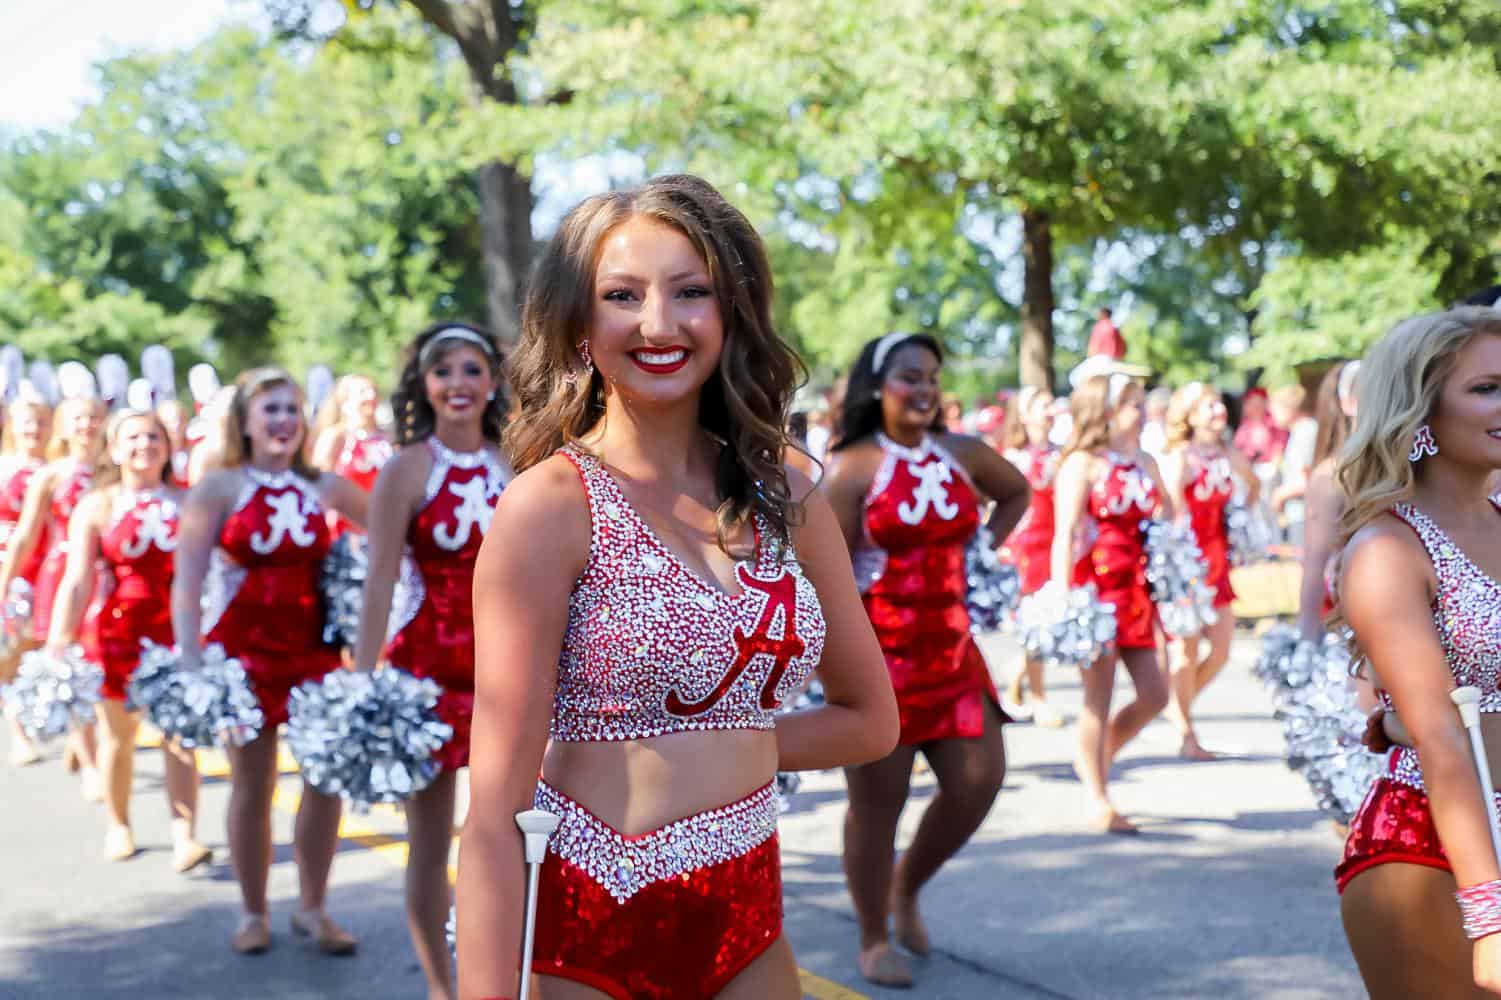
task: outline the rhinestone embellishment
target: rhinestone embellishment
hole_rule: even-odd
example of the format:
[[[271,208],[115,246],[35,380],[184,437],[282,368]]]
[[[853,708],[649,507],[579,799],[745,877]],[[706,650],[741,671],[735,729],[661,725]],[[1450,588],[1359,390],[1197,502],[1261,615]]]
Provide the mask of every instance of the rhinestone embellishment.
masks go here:
[[[774,785],[768,785],[743,800],[678,821],[645,834],[630,837],[618,833],[579,804],[545,782],[539,780],[534,806],[560,817],[560,825],[550,839],[550,848],[563,860],[583,870],[621,904],[650,885],[743,856],[776,834],[779,808]]]

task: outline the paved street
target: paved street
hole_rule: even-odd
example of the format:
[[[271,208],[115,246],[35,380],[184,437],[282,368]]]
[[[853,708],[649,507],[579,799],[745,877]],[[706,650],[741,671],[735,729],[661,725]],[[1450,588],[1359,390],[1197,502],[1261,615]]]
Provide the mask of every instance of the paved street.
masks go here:
[[[824,1000],[912,996],[966,1000],[1001,998],[1193,998],[1279,1000],[1358,997],[1361,991],[1340,932],[1331,874],[1340,846],[1299,778],[1285,769],[1268,700],[1246,671],[1255,645],[1241,640],[1232,666],[1202,701],[1202,737],[1210,747],[1235,754],[1222,762],[1190,765],[1176,761],[1172,728],[1158,720],[1128,752],[1116,771],[1117,802],[1145,825],[1139,839],[1104,838],[1084,831],[1083,798],[1070,770],[1071,732],[1009,727],[1007,786],[980,835],[929,887],[924,911],[938,952],[920,967],[916,991],[880,991],[859,981],[853,966],[854,928],[838,862],[843,780],[837,775],[808,775],[783,826],[788,931],[806,975],[807,995]],[[296,893],[289,843],[297,781],[285,775],[276,817],[277,857],[271,880],[276,948],[264,958],[237,958],[226,947],[237,899],[223,847],[222,818],[227,785],[218,761],[209,761],[204,833],[221,855],[214,869],[186,879],[171,872],[158,754],[140,753],[134,811],[143,854],[122,865],[102,861],[100,808],[83,803],[55,760],[21,771],[0,771],[0,999],[19,1000],[113,997],[230,998],[421,998],[424,993],[401,913],[402,822],[392,810],[347,819],[330,907],[362,938],[362,951],[355,959],[325,960],[284,932]],[[1053,678],[1057,702],[1072,715],[1079,693],[1061,672]],[[999,641],[988,648],[1000,676],[1010,671],[1013,656]],[[932,792],[924,774],[916,781],[915,806]],[[904,825],[910,832],[919,813],[912,808]]]

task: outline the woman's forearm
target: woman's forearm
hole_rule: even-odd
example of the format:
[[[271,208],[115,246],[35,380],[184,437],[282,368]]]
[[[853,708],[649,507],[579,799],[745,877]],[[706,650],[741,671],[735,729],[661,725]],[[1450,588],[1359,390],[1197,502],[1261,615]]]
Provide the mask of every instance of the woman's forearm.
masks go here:
[[[461,833],[458,866],[461,876],[456,885],[456,929],[458,960],[458,987],[461,1000],[517,996],[525,881],[523,840],[512,816],[475,814],[472,810]]]
[[[819,770],[868,763],[886,757],[894,748],[897,730],[893,696],[891,719],[874,706],[851,706],[828,704],[778,717],[776,725],[778,769],[788,771]]]

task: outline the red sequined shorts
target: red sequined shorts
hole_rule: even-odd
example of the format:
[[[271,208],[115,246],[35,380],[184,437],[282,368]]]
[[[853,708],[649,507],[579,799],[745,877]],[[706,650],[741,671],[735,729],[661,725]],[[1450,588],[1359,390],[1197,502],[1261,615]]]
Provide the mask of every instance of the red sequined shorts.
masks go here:
[[[535,806],[562,817],[541,871],[533,973],[576,981],[620,1000],[700,1000],[716,995],[781,936],[782,906],[779,845],[776,830],[779,808],[774,786],[769,784],[746,798],[639,835],[623,836],[546,782],[539,782]]]
[[[1379,864],[1398,863],[1422,865],[1448,871],[1452,870],[1439,838],[1425,792],[1411,785],[1383,777],[1376,780],[1350,823],[1343,859],[1335,869],[1336,887],[1341,893],[1354,877]]]

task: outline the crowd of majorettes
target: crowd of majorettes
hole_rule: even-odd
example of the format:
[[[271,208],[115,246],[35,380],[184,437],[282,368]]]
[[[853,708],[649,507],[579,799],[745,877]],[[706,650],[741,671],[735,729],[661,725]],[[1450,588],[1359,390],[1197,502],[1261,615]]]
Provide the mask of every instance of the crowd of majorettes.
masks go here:
[[[34,586],[33,646],[81,643],[106,674],[97,726],[72,740],[87,796],[107,802],[109,857],[135,854],[128,813],[135,720],[123,697],[143,639],[176,645],[189,669],[211,642],[242,663],[269,725],[231,756],[228,846],[243,905],[232,947],[252,955],[272,946],[267,890],[278,733],[292,688],[334,670],[390,663],[440,684],[439,715],[454,728],[439,779],[409,802],[408,920],[431,997],[498,998],[516,995],[525,882],[516,812],[537,805],[561,817],[542,875],[533,970],[544,990],[613,997],[801,996],[796,966],[784,935],[773,779],[778,770],[846,768],[845,868],[859,925],[858,968],[873,982],[906,986],[932,943],[918,905],[921,889],[982,823],[1004,780],[1003,710],[965,612],[965,550],[982,523],[1007,544],[1027,592],[1092,584],[1117,610],[1117,637],[1108,654],[1085,668],[1075,767],[1107,832],[1134,831],[1107,794],[1111,760],[1170,703],[1187,757],[1204,756],[1192,723],[1193,699],[1225,663],[1231,618],[1171,644],[1166,667],[1143,555],[1145,517],[1182,517],[1196,532],[1221,611],[1231,602],[1224,507],[1237,487],[1256,488],[1225,439],[1226,414],[1216,394],[1191,385],[1175,394],[1160,461],[1142,452],[1143,386],[1126,371],[1100,367],[1074,387],[1066,443],[1053,447],[1046,392],[1023,392],[1015,408],[1018,448],[1009,456],[940,425],[942,349],[924,334],[892,334],[867,343],[854,364],[819,484],[791,466],[786,424],[799,362],[771,327],[771,275],[760,239],[744,217],[701,179],[675,175],[583,201],[563,221],[533,275],[514,357],[475,325],[439,323],[408,345],[392,397],[390,438],[377,431],[374,381],[352,376],[339,383],[331,423],[313,436],[298,383],[278,368],[243,372],[187,455],[176,410],[108,410],[97,400],[16,398],[5,415],[3,589],[18,578]],[[1438,704],[1453,676],[1495,683],[1501,554],[1486,479],[1501,463],[1501,325],[1489,309],[1420,319],[1393,332],[1361,381],[1378,401],[1341,470],[1337,539],[1349,540],[1336,610],[1346,616],[1414,746],[1355,823],[1342,879],[1351,942],[1369,976],[1436,975],[1433,939],[1456,964],[1461,926],[1448,895],[1452,857],[1471,934],[1501,929],[1501,879],[1457,721]],[[353,953],[357,943],[324,909],[341,802],[304,786],[294,832],[300,894],[290,927],[329,954]],[[318,574],[334,535],[367,531],[371,566],[357,643],[344,655],[324,643]],[[166,748],[175,867],[186,872],[210,858],[195,836],[196,774],[191,753]],[[468,766],[472,796],[459,852],[457,995],[444,938],[456,771]],[[919,751],[939,784],[909,845],[898,854],[895,835]],[[816,672],[825,696],[814,708],[777,714]],[[1480,935],[1473,975],[1494,984],[1501,958]],[[1127,668],[1136,697],[1111,714],[1117,662]],[[24,733],[11,733],[12,762],[36,758]],[[1025,665],[1035,705],[1045,705],[1040,665]],[[1405,952],[1382,938],[1398,922],[1416,941]]]

